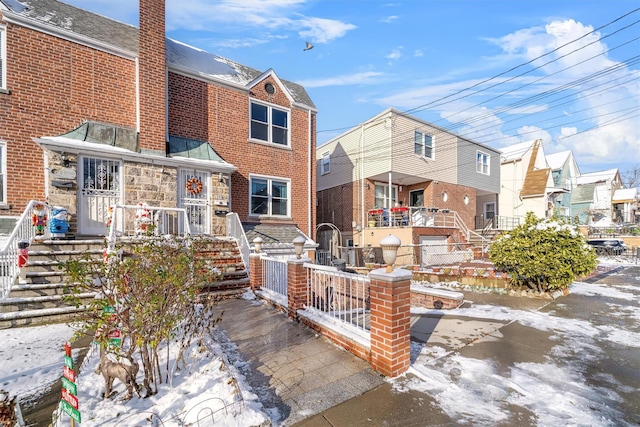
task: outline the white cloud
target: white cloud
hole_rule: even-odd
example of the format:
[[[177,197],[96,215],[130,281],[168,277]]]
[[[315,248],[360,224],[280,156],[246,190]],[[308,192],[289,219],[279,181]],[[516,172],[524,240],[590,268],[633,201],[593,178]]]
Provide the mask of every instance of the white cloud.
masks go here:
[[[423,57],[424,55],[423,51],[419,49],[416,49],[414,52],[413,56],[416,57]]]
[[[369,71],[359,73],[330,77],[322,79],[318,79],[299,81],[296,82],[307,88],[311,88],[335,86],[357,85],[374,84],[379,82],[379,77],[381,77],[385,74],[378,72]]]
[[[402,46],[398,46],[400,47],[394,49],[389,53],[384,57],[393,61],[400,59],[403,56],[402,51],[403,47]]]
[[[380,22],[387,23],[391,23],[395,21],[400,17],[396,15],[392,15],[390,16],[389,16],[380,20]]]
[[[239,32],[245,33],[249,31],[253,34],[277,31],[282,32],[295,32],[301,37],[315,43],[326,43],[334,39],[342,37],[349,31],[355,29],[355,25],[336,20],[302,15],[301,11],[306,4],[306,0],[224,0],[214,3],[204,0],[175,0],[167,2],[167,27],[169,31],[181,29],[193,31],[219,32],[229,36]]]

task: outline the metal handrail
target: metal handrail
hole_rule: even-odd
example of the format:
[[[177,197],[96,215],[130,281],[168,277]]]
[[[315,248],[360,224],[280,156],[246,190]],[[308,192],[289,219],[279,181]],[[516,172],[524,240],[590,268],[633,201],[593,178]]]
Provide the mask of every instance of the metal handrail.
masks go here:
[[[249,258],[251,249],[242,224],[237,213],[230,212],[226,216],[226,224],[227,236],[236,239],[245,265],[245,269],[249,272],[250,266]]]
[[[36,236],[34,228],[31,221],[31,217],[33,209],[36,205],[41,205],[45,207],[48,218],[51,218],[51,208],[46,202],[34,200],[31,200],[18,220],[12,232],[0,252],[0,289],[0,299],[7,298],[15,281],[18,276],[17,258],[19,253],[18,242],[25,240],[31,243]],[[50,238],[51,235],[48,227],[45,226],[43,238]]]
[[[107,248],[108,254],[115,250],[117,239],[128,236],[131,237],[140,237],[139,233],[139,229],[136,229],[136,223],[135,212],[142,210],[146,210],[149,216],[149,221],[154,226],[148,231],[152,236],[172,235],[184,237],[191,237],[191,228],[188,219],[186,208],[174,208],[143,205],[126,205],[116,204],[111,207],[112,211],[110,221],[109,231],[106,238]],[[170,213],[176,213],[179,218],[175,221],[171,221]]]

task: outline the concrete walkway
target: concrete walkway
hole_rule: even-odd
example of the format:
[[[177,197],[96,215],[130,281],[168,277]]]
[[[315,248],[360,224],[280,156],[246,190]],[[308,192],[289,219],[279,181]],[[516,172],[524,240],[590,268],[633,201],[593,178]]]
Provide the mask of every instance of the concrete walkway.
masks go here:
[[[237,299],[222,301],[218,307],[225,312],[218,327],[225,332],[221,338],[229,353],[239,355],[240,359],[231,362],[248,362],[243,373],[267,409],[276,408],[281,416],[280,423],[285,426],[295,425],[308,427],[323,426],[425,426],[451,425],[452,421],[435,403],[429,395],[414,391],[399,393],[392,390],[391,385],[371,369],[368,363],[340,348],[304,325],[289,320],[284,313],[261,301]],[[455,310],[449,312],[435,311],[412,316],[411,341],[431,344],[436,343],[450,351],[460,350],[484,337],[489,336],[504,327],[508,323],[494,320],[461,318],[455,316]],[[524,309],[537,309],[550,301],[524,298],[511,298],[495,294],[477,294],[480,303],[519,305]],[[430,420],[425,425],[425,417]]]
[[[335,345],[309,328],[288,319],[285,314],[263,302],[239,299],[222,301],[218,306],[225,314],[218,326],[224,332],[221,338],[229,354],[238,356],[249,365],[241,370],[267,409],[276,408],[280,414],[282,425],[290,425],[358,396],[383,384],[383,377],[371,370],[368,363]]]
[[[287,319],[285,315],[262,301],[230,300],[221,303],[219,307],[227,312],[220,325],[230,354],[236,354],[240,361],[248,362],[243,372],[267,409],[277,408],[281,416],[278,425],[302,427],[371,426],[451,426],[465,421],[459,418],[452,419],[435,399],[429,395],[402,386],[403,382],[415,379],[411,373],[394,381],[393,386],[371,370],[367,363],[334,345],[308,328]],[[626,418],[620,425],[636,425],[639,421],[640,398],[634,392],[640,379],[640,354],[631,351],[622,343],[615,348],[610,341],[595,341],[600,357],[594,358],[578,353],[559,354],[553,351],[560,344],[558,335],[551,330],[526,326],[515,319],[505,320],[457,315],[456,310],[446,311],[433,310],[420,315],[412,314],[412,365],[423,346],[432,345],[445,349],[447,355],[430,360],[433,365],[446,364],[449,355],[457,354],[462,357],[487,361],[495,370],[495,375],[508,377],[511,369],[518,364],[534,364],[542,366],[551,361],[561,366],[584,366],[584,380],[593,387],[609,390],[621,400],[607,400],[607,405],[613,412]],[[633,317],[621,322],[619,310],[610,310],[612,300],[607,297],[571,295],[555,300],[527,298],[465,291],[465,307],[490,306],[526,312],[553,313],[556,318],[581,319],[606,326],[617,325],[629,330],[636,328]],[[626,291],[640,294],[640,266],[620,268],[589,280],[595,282],[624,284]],[[526,405],[507,405],[499,426],[537,426],[537,418]],[[629,310],[639,306],[639,299],[627,301]],[[604,378],[600,372],[609,372]]]

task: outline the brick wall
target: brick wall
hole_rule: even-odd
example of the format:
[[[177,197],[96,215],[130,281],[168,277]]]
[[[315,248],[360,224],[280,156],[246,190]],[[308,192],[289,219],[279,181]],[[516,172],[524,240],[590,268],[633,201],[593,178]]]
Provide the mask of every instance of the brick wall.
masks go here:
[[[6,26],[7,48],[7,86],[9,93],[0,92],[0,140],[7,142],[7,202],[12,208],[0,211],[2,215],[20,215],[30,199],[44,199],[44,177],[43,152],[30,138],[59,135],[77,127],[84,120],[96,120],[135,128],[135,61],[119,57],[12,24]]]
[[[285,88],[279,86],[277,80],[269,76],[259,83],[248,93],[226,86],[202,82],[186,76],[169,73],[169,133],[181,136],[208,141],[221,157],[238,168],[231,178],[233,196],[231,209],[239,214],[241,221],[293,222],[306,232],[311,228],[313,235],[315,227],[315,150],[311,150],[312,200],[310,205],[308,192],[309,116],[307,111],[294,107],[285,94]],[[277,218],[258,218],[249,216],[249,184],[250,174],[287,178],[291,178],[291,221]],[[251,99],[261,100],[290,110],[291,147],[281,147],[249,141],[249,112]],[[276,86],[276,94],[270,95],[263,89],[266,82]],[[312,146],[315,146],[315,113],[311,116]],[[311,223],[307,220],[310,206],[312,210]]]
[[[140,0],[139,67],[140,121],[140,147],[165,152],[166,146],[166,79],[165,32],[165,0]]]

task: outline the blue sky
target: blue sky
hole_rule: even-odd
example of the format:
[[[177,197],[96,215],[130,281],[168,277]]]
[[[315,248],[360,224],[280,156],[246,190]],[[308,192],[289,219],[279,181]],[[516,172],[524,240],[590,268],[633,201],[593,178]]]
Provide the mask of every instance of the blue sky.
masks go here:
[[[272,68],[282,78],[304,84],[318,110],[318,143],[323,143],[391,106],[471,139],[498,148],[542,137],[546,154],[572,149],[582,173],[618,167],[622,173],[640,164],[640,9],[640,0],[414,0],[408,1],[342,0],[167,0],[167,36],[263,71]],[[130,0],[64,0],[68,3],[138,26],[138,3]],[[306,40],[315,47],[303,52]]]

